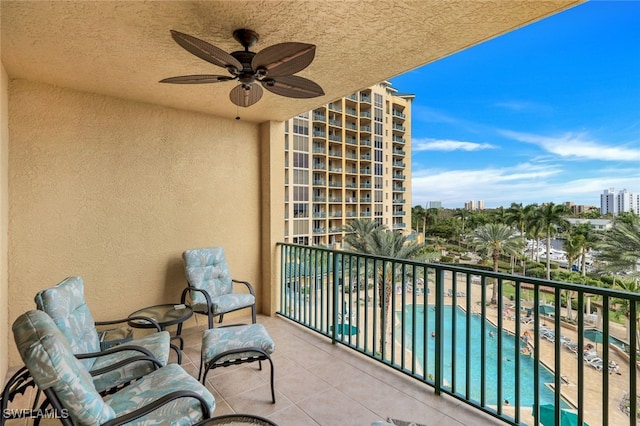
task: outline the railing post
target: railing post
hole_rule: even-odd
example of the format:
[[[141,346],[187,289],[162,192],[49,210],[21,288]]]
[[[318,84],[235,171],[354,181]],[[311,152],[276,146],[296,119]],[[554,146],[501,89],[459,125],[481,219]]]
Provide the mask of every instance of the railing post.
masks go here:
[[[444,271],[441,267],[436,270],[436,301],[435,308],[436,312],[435,325],[436,332],[435,339],[436,348],[434,364],[435,368],[435,394],[440,396],[443,382],[442,371],[444,361],[443,338],[444,292]]]
[[[339,285],[339,278],[340,274],[338,270],[339,262],[339,257],[337,253],[332,254],[333,259],[332,276],[333,283],[332,300],[332,320],[333,326],[331,335],[332,339],[332,344],[336,344],[336,342],[338,331],[338,327],[339,325],[337,320],[338,314]]]

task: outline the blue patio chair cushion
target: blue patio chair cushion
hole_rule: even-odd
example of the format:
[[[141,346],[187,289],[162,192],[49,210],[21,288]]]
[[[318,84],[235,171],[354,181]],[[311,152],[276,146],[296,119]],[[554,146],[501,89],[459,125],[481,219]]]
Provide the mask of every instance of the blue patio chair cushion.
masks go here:
[[[183,258],[185,265],[185,271],[189,284],[193,287],[207,291],[212,300],[212,312],[216,314],[229,312],[239,308],[251,306],[255,303],[255,298],[252,294],[233,293],[233,284],[223,247],[211,247],[207,248],[187,250],[183,252]],[[192,308],[197,311],[208,311],[206,297],[200,292],[192,291],[190,295],[192,300]]]
[[[178,390],[192,391],[204,397],[210,407],[212,414],[215,408],[215,399],[209,391],[193,377],[177,364],[170,364],[145,376],[141,379],[110,396],[106,397],[106,401],[118,416],[126,414],[142,406],[152,402],[173,391]],[[192,425],[203,419],[199,401],[193,398],[181,398],[171,402],[148,414],[128,424],[133,425],[158,425],[162,424],[181,425]]]
[[[149,362],[142,361],[128,364],[121,368],[104,373],[93,378],[96,388],[100,391],[110,388],[117,384],[125,383],[137,378],[141,377],[154,371],[154,366]],[[170,334],[166,331],[153,333],[140,338],[127,342],[127,345],[134,345],[143,347],[151,351],[155,358],[160,362],[162,366],[166,366],[168,362],[170,342]],[[141,352],[123,351],[96,358],[91,370],[97,370],[134,356],[140,356]]]
[[[51,317],[62,333],[67,339],[74,354],[100,352],[100,340],[95,326],[95,322],[85,301],[83,281],[81,277],[69,277],[54,287],[40,291],[34,296],[37,309],[44,311]],[[87,369],[91,369],[96,359],[87,359],[81,361]]]
[[[192,391],[203,397],[212,412],[215,408],[215,399],[209,391],[177,364],[171,364],[149,374],[132,384],[103,399],[97,391],[87,369],[73,354],[67,340],[49,316],[41,311],[30,311],[18,317],[13,326],[14,336],[20,354],[36,383],[43,390],[52,388],[75,424],[86,425],[96,425],[126,414],[157,400],[176,390]],[[203,419],[199,401],[193,398],[179,398],[128,424],[135,425],[191,425]]]
[[[205,330],[203,334],[203,341],[201,349],[201,356],[204,363],[207,363],[217,356],[227,351],[255,347],[262,349],[268,354],[272,354],[275,349],[275,344],[262,324],[253,324],[249,325],[244,325]],[[250,357],[256,354],[249,351],[240,353],[233,354],[220,358],[216,363],[222,363],[229,360],[236,360]]]
[[[35,302],[38,309],[47,313],[53,320],[69,343],[74,354],[81,354],[101,351],[99,335],[95,327],[95,322],[85,301],[83,279],[79,277],[69,277],[53,287],[42,290],[35,295]],[[94,383],[99,392],[144,376],[154,370],[153,363],[142,361],[129,364],[119,369],[110,371],[94,377]],[[127,342],[127,345],[137,345],[148,349],[163,366],[168,362],[170,347],[170,334],[166,331],[155,333]],[[90,372],[116,363],[129,357],[142,355],[138,352],[123,351],[99,357],[80,360]]]
[[[41,311],[29,311],[17,318],[13,325],[14,339],[21,357],[39,388],[45,390],[52,388],[62,403],[69,411],[69,415],[75,424],[100,424],[116,417],[114,410],[105,403],[93,384],[92,378],[83,364],[75,357],[69,344],[56,325],[48,315]]]

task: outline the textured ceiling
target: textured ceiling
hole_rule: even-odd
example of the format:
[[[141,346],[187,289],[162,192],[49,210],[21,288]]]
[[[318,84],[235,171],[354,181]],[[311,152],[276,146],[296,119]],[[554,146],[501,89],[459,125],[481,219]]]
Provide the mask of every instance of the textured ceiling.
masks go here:
[[[10,77],[28,79],[79,90],[227,117],[235,117],[237,112],[228,95],[235,82],[200,85],[171,85],[157,83],[161,78],[189,74],[226,74],[225,70],[197,58],[178,46],[170,36],[169,30],[174,29],[202,39],[228,52],[242,49],[232,37],[233,29],[248,28],[260,33],[260,40],[251,50],[258,51],[273,44],[292,41],[317,44],[315,61],[299,74],[320,84],[326,93],[324,97],[303,100],[284,98],[266,91],[261,101],[251,107],[240,109],[241,118],[253,121],[282,120],[360,89],[444,57],[582,2],[577,0],[455,0],[387,1],[124,1],[92,2],[76,1],[1,1],[1,46],[2,62]]]

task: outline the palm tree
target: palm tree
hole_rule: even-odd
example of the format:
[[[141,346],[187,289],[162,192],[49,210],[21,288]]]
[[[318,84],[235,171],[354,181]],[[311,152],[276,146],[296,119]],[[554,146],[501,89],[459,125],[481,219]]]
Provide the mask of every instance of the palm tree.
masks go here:
[[[564,249],[567,258],[569,271],[573,271],[573,265],[575,261],[580,255],[583,249],[585,240],[583,235],[577,234],[575,235],[567,234],[567,237],[564,243]],[[567,318],[571,320],[572,316],[571,305],[572,293],[570,290],[567,290]]]
[[[369,234],[380,228],[382,226],[378,222],[367,219],[353,219],[345,226],[344,230],[346,233],[344,241],[356,251],[364,253],[367,253],[367,242],[365,237]]]
[[[390,231],[379,225],[366,224],[367,220],[359,219],[351,228],[353,232],[344,238],[356,251],[377,256],[399,259],[416,259],[420,254],[423,246],[414,242],[409,242],[406,236],[398,232]],[[401,274],[400,270],[394,270],[390,261],[377,262],[378,286],[379,306],[381,310],[380,333],[380,352],[386,343],[390,302],[394,284],[393,277]]]
[[[514,255],[521,253],[524,246],[524,239],[516,234],[513,228],[503,224],[491,223],[478,228],[474,232],[473,243],[477,250],[487,253],[493,259],[493,271],[498,272],[498,262],[501,254]],[[497,304],[497,293],[496,280],[493,281],[491,304]]]
[[[640,216],[632,214],[616,218],[611,229],[605,233],[601,242],[595,246],[599,250],[598,259],[606,264],[605,270],[613,272],[619,272],[626,271],[631,272],[632,276],[638,277],[638,263],[640,260]]]
[[[567,229],[569,227],[569,223],[564,217],[568,212],[568,208],[564,205],[557,205],[553,203],[547,203],[540,207],[540,215],[538,218],[541,227],[544,231],[546,238],[546,279],[550,281],[550,261],[551,237],[556,234],[559,228]]]
[[[588,252],[599,240],[599,236],[597,232],[593,230],[589,223],[583,223],[572,226],[572,234],[584,236],[583,237],[580,256],[581,261],[579,268],[583,277],[586,276],[586,266],[587,260],[586,256]]]

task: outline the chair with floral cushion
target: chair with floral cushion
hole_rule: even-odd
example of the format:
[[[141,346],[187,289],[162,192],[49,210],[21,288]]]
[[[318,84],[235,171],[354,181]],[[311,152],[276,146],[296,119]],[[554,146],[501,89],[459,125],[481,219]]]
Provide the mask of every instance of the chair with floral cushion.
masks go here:
[[[251,308],[252,314],[252,323],[256,324],[256,303],[255,294],[252,286],[249,282],[232,279],[223,248],[217,247],[194,249],[183,251],[183,257],[188,287],[182,292],[181,303],[186,303],[187,293],[191,299],[190,307],[197,313],[208,315],[208,329],[213,328],[213,318],[219,316],[222,323],[224,314],[246,308]],[[245,285],[248,293],[234,292],[234,283]],[[181,325],[178,325],[178,335],[181,331]]]
[[[90,372],[93,377],[94,385],[99,392],[104,393],[114,388],[130,382],[152,372],[159,366],[167,365],[170,349],[170,337],[168,331],[159,331],[114,347],[101,351],[100,337],[95,325],[110,325],[128,322],[131,318],[100,322],[95,322],[85,301],[83,279],[77,276],[67,278],[55,286],[38,292],[35,298],[37,309],[47,313],[53,320],[69,343],[72,350]],[[157,362],[148,360],[154,358]],[[141,357],[145,359],[135,359]]]
[[[209,391],[179,365],[171,364],[153,371],[133,383],[123,387],[104,399],[97,390],[89,372],[81,360],[75,357],[68,340],[54,322],[45,312],[34,310],[20,315],[13,324],[14,339],[21,357],[37,385],[45,394],[53,406],[53,412],[64,424],[107,425],[133,424],[138,425],[161,424],[192,424],[210,418],[215,408],[215,399]]]

